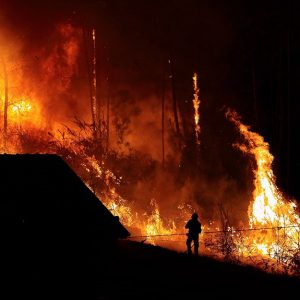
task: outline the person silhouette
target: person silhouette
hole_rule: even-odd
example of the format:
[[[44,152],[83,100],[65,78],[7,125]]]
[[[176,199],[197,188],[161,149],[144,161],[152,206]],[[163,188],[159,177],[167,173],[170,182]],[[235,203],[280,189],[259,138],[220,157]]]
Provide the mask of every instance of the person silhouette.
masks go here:
[[[190,220],[189,220],[185,226],[185,228],[189,230],[187,234],[187,241],[186,239],[187,251],[190,256],[192,253],[192,242],[194,242],[194,253],[197,257],[198,253],[199,245],[199,234],[200,234],[202,230],[200,221],[198,219],[198,215],[197,213],[193,213]]]

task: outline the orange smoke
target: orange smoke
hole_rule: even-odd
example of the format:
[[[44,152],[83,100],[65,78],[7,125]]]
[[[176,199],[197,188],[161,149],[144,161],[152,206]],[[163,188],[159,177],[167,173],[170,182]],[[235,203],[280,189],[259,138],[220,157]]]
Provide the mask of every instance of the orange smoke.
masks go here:
[[[78,71],[78,67],[77,63],[80,49],[80,31],[68,23],[64,23],[58,25],[54,34],[55,38],[50,47],[50,49],[44,49],[41,54],[42,62],[41,66],[43,77],[42,79],[46,89],[52,88],[51,92],[58,93],[65,93],[70,87],[72,78]]]

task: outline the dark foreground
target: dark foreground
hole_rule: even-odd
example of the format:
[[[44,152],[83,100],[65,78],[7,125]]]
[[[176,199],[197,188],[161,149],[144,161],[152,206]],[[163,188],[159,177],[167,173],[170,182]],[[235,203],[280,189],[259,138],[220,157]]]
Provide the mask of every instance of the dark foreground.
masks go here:
[[[157,247],[129,241],[119,241],[115,247],[101,245],[90,247],[84,247],[78,246],[77,249],[52,253],[23,253],[19,251],[14,252],[15,258],[6,264],[5,284],[2,290],[7,296],[1,299],[98,299],[195,299],[212,298],[259,299],[263,298],[270,299],[299,297],[300,280],[294,278],[270,275],[252,268],[223,263],[204,257],[195,258]]]
[[[184,299],[221,298],[252,299],[299,298],[300,280],[286,277],[272,276],[251,268],[247,268],[223,263],[204,257],[195,258],[157,247],[127,241],[111,242],[129,236],[127,231],[61,158],[51,155],[1,155],[0,160],[0,188],[1,192],[0,207],[0,270],[1,274],[0,299],[6,300],[13,299],[54,299],[80,299],[84,300],[95,299],[99,300],[112,299]]]

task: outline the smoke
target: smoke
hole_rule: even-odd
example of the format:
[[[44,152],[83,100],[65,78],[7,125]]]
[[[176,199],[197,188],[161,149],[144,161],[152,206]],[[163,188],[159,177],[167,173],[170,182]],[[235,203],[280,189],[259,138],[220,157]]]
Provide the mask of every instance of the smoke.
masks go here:
[[[122,139],[114,139],[120,142],[111,146],[124,157],[109,165],[115,173],[122,177],[122,184],[119,189],[119,193],[129,200],[138,212],[151,211],[151,200],[154,199],[158,203],[161,215],[174,220],[178,219],[181,205],[187,204],[199,213],[204,223],[219,219],[218,207],[221,205],[229,211],[230,222],[234,225],[248,224],[247,209],[251,199],[251,191],[253,190],[251,162],[232,146],[238,137],[235,133],[233,126],[225,119],[224,111],[210,111],[209,105],[201,109],[203,116],[203,130],[200,136],[202,145],[200,149],[196,146],[193,123],[190,129],[190,134],[183,149],[177,147],[174,132],[171,98],[167,97],[166,114],[168,119],[166,129],[166,151],[165,166],[162,165],[161,136],[161,99],[156,96],[143,101],[137,101],[135,97],[127,91],[123,91],[112,108],[114,119],[113,124],[116,131],[122,131]],[[192,95],[189,105],[192,105]],[[188,116],[193,120],[193,115]]]
[[[81,31],[70,23],[60,23],[56,25],[52,34],[49,38],[48,44],[41,48],[35,50],[38,61],[37,65],[38,69],[35,75],[35,81],[39,83],[38,92],[43,102],[47,115],[55,116],[54,121],[59,122],[66,121],[67,118],[77,115],[80,109],[79,104],[80,102],[78,98],[82,96],[74,86],[74,81],[78,78],[80,65],[79,55],[82,50],[82,35]]]

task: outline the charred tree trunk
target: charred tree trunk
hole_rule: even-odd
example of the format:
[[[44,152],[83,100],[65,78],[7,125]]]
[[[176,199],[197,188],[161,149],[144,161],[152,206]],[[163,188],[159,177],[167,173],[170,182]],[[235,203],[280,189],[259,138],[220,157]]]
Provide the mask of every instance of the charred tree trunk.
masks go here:
[[[171,84],[172,96],[173,110],[175,126],[176,134],[179,138],[180,137],[180,133],[179,120],[178,116],[177,103],[175,87],[174,67],[173,63],[173,59],[172,55],[170,55],[169,62],[170,66],[171,78]]]
[[[6,151],[7,143],[7,137],[8,119],[8,76],[7,71],[6,64],[3,58],[4,57],[1,57],[1,61],[3,70],[4,84],[4,105],[3,124],[3,144],[4,152]]]
[[[96,52],[96,33],[94,28],[92,31],[93,53],[92,56],[92,107],[94,122],[94,134],[96,138],[97,132],[97,127],[99,131],[100,129],[101,131],[100,124],[100,110],[99,103],[97,97],[97,73],[96,69],[97,65]]]
[[[95,132],[95,127],[96,119],[94,111],[93,98],[93,80],[91,74],[92,74],[90,64],[90,49],[88,40],[87,35],[87,30],[83,28],[84,47],[84,51],[85,55],[87,69],[88,79],[89,88],[90,100],[91,117],[93,129]]]
[[[162,112],[161,117],[162,117],[161,122],[162,136],[161,134],[162,142],[162,166],[164,169],[165,163],[165,74],[163,74],[162,94],[161,109]]]
[[[109,143],[110,127],[110,92],[109,79],[107,80],[108,84],[108,95],[107,99],[106,116],[107,114],[106,118],[107,122],[106,127],[106,153],[108,152],[109,148]]]

